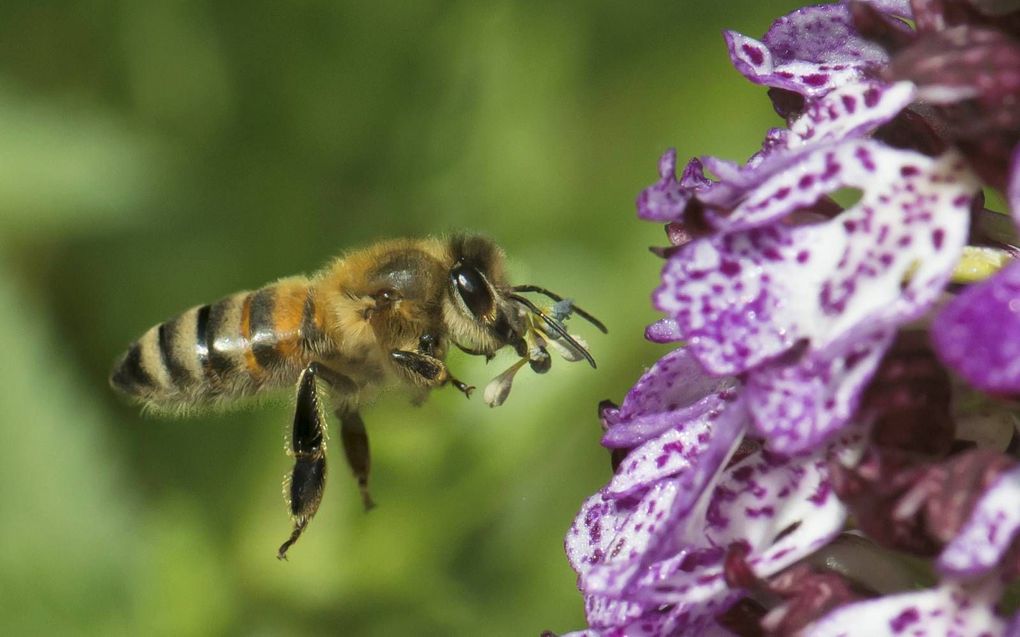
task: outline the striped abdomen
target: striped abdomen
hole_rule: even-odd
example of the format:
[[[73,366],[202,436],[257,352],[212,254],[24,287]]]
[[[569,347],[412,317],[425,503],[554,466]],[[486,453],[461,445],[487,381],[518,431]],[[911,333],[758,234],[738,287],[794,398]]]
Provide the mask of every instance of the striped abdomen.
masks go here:
[[[305,279],[290,279],[250,292],[237,293],[212,304],[193,308],[174,318],[152,328],[133,344],[118,362],[111,376],[111,383],[115,388],[157,406],[176,406],[251,395],[261,389],[290,385],[310,359],[311,352],[321,349],[324,341],[322,308],[315,301],[313,290]]]

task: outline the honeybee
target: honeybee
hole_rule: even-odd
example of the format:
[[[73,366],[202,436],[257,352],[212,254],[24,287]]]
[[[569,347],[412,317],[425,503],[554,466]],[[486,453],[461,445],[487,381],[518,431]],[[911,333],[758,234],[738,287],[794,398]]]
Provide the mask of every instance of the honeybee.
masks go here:
[[[277,551],[280,560],[300,537],[320,506],[326,475],[326,430],[318,385],[321,380],[340,425],[340,438],[366,510],[374,506],[369,490],[370,453],[368,436],[359,409],[380,390],[394,385],[410,391],[415,402],[421,403],[431,389],[449,384],[469,397],[475,388],[454,377],[444,361],[450,345],[490,360],[502,347],[510,346],[520,358],[485,388],[485,402],[495,407],[507,399],[515,373],[527,363],[537,373],[545,373],[551,366],[550,347],[570,361],[584,360],[596,367],[584,341],[568,333],[562,323],[574,313],[605,332],[605,325],[570,301],[536,285],[510,286],[505,275],[505,254],[493,241],[477,235],[446,238],[399,239],[381,242],[338,258],[314,276],[285,278],[254,291],[238,292],[211,304],[195,307],[146,331],[118,360],[109,379],[115,389],[157,411],[181,412],[212,405],[224,405],[241,398],[296,385],[297,398],[288,451],[295,464],[283,483],[293,527],[290,535]],[[550,309],[541,308],[521,293],[540,293],[556,302]]]

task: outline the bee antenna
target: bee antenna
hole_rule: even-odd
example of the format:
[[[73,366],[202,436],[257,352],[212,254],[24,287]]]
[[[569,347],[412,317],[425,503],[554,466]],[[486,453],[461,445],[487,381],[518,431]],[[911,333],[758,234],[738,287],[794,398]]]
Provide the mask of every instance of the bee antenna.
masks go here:
[[[563,327],[559,322],[550,317],[528,299],[515,294],[510,294],[508,297],[524,306],[534,314],[542,319],[546,325],[583,355],[593,368],[597,367],[596,362],[587,349],[575,340]]]
[[[543,287],[528,284],[511,287],[511,290],[515,292],[532,292],[542,294],[555,301],[560,302],[565,298]],[[588,312],[571,302],[572,311],[589,322],[604,333],[608,333],[606,326],[598,319]]]

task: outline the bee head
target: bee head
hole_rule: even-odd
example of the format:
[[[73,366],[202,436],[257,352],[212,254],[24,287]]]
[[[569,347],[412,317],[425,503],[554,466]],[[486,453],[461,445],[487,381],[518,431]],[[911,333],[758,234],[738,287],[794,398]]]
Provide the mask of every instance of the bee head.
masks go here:
[[[444,317],[454,342],[465,349],[489,355],[505,345],[512,344],[517,348],[524,330],[517,307],[506,298],[506,283],[504,269],[504,256],[502,250],[489,239],[478,236],[457,236],[450,241],[450,248],[453,265],[449,271],[447,300]]]
[[[544,288],[533,285],[508,285],[503,270],[504,257],[501,250],[488,239],[475,236],[461,237],[451,239],[447,294],[444,300],[443,318],[450,337],[457,346],[471,354],[484,355],[489,358],[502,347],[510,345],[521,358],[486,386],[485,401],[491,406],[501,405],[509,393],[514,376],[526,363],[535,372],[541,374],[549,370],[551,361],[547,347],[551,347],[568,361],[586,360],[594,368],[595,362],[583,340],[568,333],[562,322],[576,313],[605,333],[606,327],[593,316],[566,299]],[[556,302],[551,308],[542,308],[521,294],[530,292],[542,294]]]

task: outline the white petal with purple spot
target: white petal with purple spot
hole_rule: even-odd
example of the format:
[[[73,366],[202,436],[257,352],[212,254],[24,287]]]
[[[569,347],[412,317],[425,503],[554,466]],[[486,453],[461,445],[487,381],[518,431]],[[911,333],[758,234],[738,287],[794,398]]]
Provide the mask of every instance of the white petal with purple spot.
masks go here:
[[[763,366],[750,376],[745,394],[757,429],[766,437],[770,449],[783,454],[794,454],[810,449],[844,426],[856,413],[861,394],[872,377],[895,334],[895,330],[887,328],[872,330],[861,328],[847,333],[838,341],[819,350],[809,349],[795,362],[779,362]]]
[[[968,521],[958,534],[944,549],[937,562],[941,572],[961,577],[970,577],[983,575],[996,568],[1020,531],[1020,467],[1016,467],[1000,476],[988,489],[977,503]]]
[[[768,577],[817,550],[842,531],[846,516],[845,507],[832,492],[827,464],[835,457],[848,453],[855,458],[863,444],[863,436],[856,430],[827,448],[807,457],[784,459],[760,450],[726,469],[703,514],[699,511],[689,516],[681,532],[684,542],[691,547],[728,547],[736,543],[745,543],[750,549],[747,561],[759,577]],[[688,564],[659,581],[644,578],[640,599],[650,602],[701,603],[726,591],[722,560],[701,560],[693,568]]]
[[[951,582],[945,582],[936,588],[922,591],[888,596],[840,607],[806,629],[803,635],[811,637],[998,637],[1004,634],[1005,622],[994,613],[993,606],[998,599],[998,588],[972,590]]]
[[[893,149],[872,141],[861,140],[815,149],[802,155],[796,168],[777,173],[761,185],[731,215],[715,220],[723,234],[690,242],[671,257],[663,272],[663,283],[653,296],[656,306],[674,318],[695,356],[713,374],[735,374],[751,370],[803,340],[817,351],[839,340],[844,334],[867,322],[879,329],[917,318],[935,299],[949,279],[967,236],[970,200],[979,185],[955,153],[934,159],[909,151]],[[862,189],[862,200],[834,219],[813,225],[791,227],[774,223],[829,193],[848,186]]]
[[[749,418],[744,401],[738,400],[729,404],[711,423],[710,436],[707,441],[698,441],[701,446],[697,458],[692,458],[674,475],[659,481],[647,491],[625,527],[618,535],[623,543],[621,547],[614,545],[610,548],[610,554],[619,558],[610,563],[595,566],[582,576],[584,590],[601,594],[618,595],[630,587],[636,575],[644,572],[649,565],[674,556],[676,552],[677,527],[686,519],[701,519],[700,515],[690,513],[697,506],[704,506],[708,494],[721,475],[720,469],[739,444]],[[657,491],[667,495],[655,497]],[[651,458],[653,465],[657,459]]]
[[[857,80],[864,72],[887,62],[888,57],[881,47],[860,37],[854,29],[847,8],[841,5],[819,5],[800,9],[775,21],[761,42],[732,31],[724,32],[731,59],[736,69],[752,82],[796,92],[807,96],[823,94],[835,88]]]
[[[660,343],[671,343],[679,341],[683,338],[676,321],[670,318],[665,318],[648,325],[645,331],[645,338],[653,342]]]
[[[623,421],[636,416],[672,411],[698,403],[706,398],[733,387],[736,383],[732,379],[716,378],[707,375],[697,360],[687,348],[681,348],[664,355],[640,378],[624,399],[619,411],[619,420]]]
[[[659,436],[630,451],[622,462],[614,477],[603,491],[607,497],[616,498],[625,497],[646,489],[660,480],[690,469],[698,460],[711,440],[712,420],[719,415],[720,411],[711,411],[694,420],[679,423]]]
[[[793,228],[776,225],[695,241],[682,248],[667,262],[662,275],[662,284],[652,296],[657,308],[671,315],[677,322],[690,350],[711,374],[735,374],[754,367],[790,348],[798,339],[810,337],[817,325],[812,322],[819,313],[817,306],[825,275],[834,269],[840,254],[845,251],[845,235],[820,226]]]
[[[890,85],[869,81],[837,88],[820,99],[810,101],[804,113],[790,125],[790,134],[786,140],[787,148],[796,148],[809,144],[849,139],[870,133],[881,125],[891,120],[914,99],[915,87],[910,82],[901,82]]]

